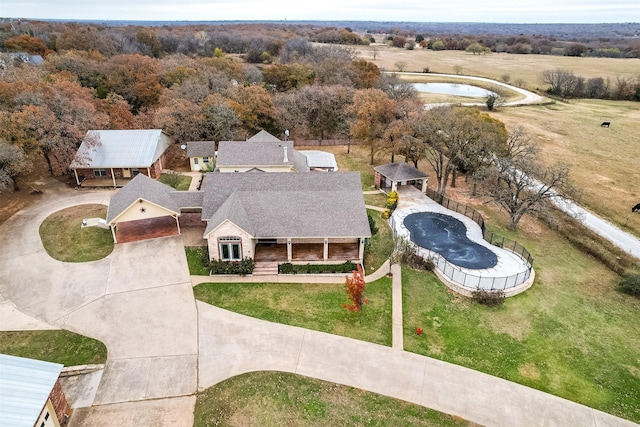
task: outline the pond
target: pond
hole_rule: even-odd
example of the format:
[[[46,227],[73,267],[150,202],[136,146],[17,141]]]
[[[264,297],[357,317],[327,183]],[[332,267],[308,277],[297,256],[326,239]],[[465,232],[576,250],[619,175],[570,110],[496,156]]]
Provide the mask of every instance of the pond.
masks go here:
[[[498,95],[493,92],[482,88],[465,84],[445,83],[413,83],[414,88],[419,92],[459,96],[479,98],[487,97],[490,95]]]

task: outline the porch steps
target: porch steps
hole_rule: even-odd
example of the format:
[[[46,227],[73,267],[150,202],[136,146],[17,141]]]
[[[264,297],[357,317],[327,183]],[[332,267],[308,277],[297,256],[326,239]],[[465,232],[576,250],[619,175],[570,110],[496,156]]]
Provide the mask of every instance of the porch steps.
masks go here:
[[[278,262],[255,262],[253,274],[255,276],[278,275]]]

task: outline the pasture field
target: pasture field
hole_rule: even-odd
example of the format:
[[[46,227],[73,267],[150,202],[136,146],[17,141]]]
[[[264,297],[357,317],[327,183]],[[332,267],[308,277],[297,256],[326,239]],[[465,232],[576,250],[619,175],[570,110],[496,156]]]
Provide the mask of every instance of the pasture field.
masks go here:
[[[572,183],[582,191],[578,204],[640,238],[640,215],[631,213],[631,207],[640,201],[640,102],[579,99],[539,106],[504,107],[492,112],[492,116],[504,122],[509,130],[520,126],[527,130],[541,148],[541,159],[547,166],[561,161],[570,165]],[[421,71],[428,66],[431,72],[454,73],[454,66],[462,66],[462,74],[492,78],[502,82],[502,75],[509,74],[511,83],[516,82],[528,90],[545,89],[540,83],[540,74],[543,70],[562,68],[586,78],[597,77],[610,78],[613,83],[618,76],[629,77],[640,76],[640,59],[588,58],[541,55],[488,54],[480,55],[457,51],[433,51],[418,49],[412,51],[379,45],[376,61],[372,57],[372,47],[359,47],[360,56],[375,63],[382,68],[390,70],[397,61],[407,62],[406,71]],[[427,95],[424,102],[447,102],[442,95]],[[605,129],[599,125],[604,121],[611,121],[611,127]],[[481,83],[470,81],[466,83],[487,87]],[[425,78],[441,80],[426,73]],[[448,102],[460,102],[459,97]],[[509,94],[501,94],[511,101]],[[469,97],[467,102],[475,102]]]
[[[510,130],[518,126],[524,127],[540,146],[543,162],[548,165],[561,161],[570,165],[571,181],[582,191],[578,203],[594,213],[612,222],[621,228],[640,237],[640,215],[631,211],[631,207],[640,201],[640,107],[640,103],[596,100],[575,100],[568,103],[556,103],[551,105],[504,108],[490,114],[505,123]],[[611,121],[611,127],[605,129],[599,125],[604,121]]]
[[[484,55],[475,55],[462,51],[434,51],[418,48],[412,51],[404,49],[393,48],[385,45],[375,44],[377,50],[376,59],[373,59],[373,46],[360,46],[355,48],[360,58],[373,62],[380,68],[386,71],[393,71],[395,62],[406,62],[406,72],[422,72],[426,67],[432,73],[456,74],[456,67],[461,67],[459,74],[484,77],[502,81],[502,75],[509,75],[511,82],[524,81],[523,88],[534,90],[541,86],[540,75],[542,71],[560,68],[573,71],[575,75],[587,78],[598,77],[609,78],[614,82],[617,76],[626,77],[636,77],[640,72],[640,59],[603,58],[581,57],[571,57],[548,55],[524,55],[501,53],[492,53]]]

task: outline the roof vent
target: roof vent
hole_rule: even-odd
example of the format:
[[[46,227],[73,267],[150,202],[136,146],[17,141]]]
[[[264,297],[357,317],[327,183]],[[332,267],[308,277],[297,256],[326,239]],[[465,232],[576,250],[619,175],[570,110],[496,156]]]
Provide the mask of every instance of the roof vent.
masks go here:
[[[284,163],[288,163],[289,162],[288,157],[288,153],[286,145],[284,148]]]

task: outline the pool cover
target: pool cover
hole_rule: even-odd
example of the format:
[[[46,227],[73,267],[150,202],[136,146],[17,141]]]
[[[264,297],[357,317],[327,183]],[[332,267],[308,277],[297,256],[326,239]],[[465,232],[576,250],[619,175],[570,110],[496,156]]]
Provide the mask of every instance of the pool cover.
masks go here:
[[[404,220],[404,224],[410,233],[410,240],[419,246],[435,252],[441,255],[448,261],[457,266],[472,269],[484,269],[494,267],[497,263],[497,256],[491,250],[468,239],[466,235],[467,230],[464,223],[448,215],[430,212],[421,212],[408,215]]]

